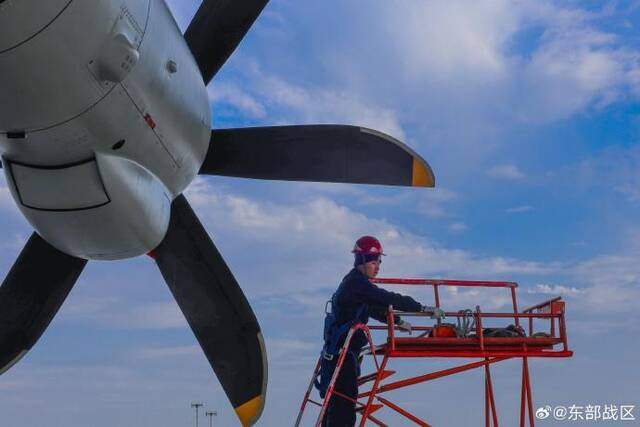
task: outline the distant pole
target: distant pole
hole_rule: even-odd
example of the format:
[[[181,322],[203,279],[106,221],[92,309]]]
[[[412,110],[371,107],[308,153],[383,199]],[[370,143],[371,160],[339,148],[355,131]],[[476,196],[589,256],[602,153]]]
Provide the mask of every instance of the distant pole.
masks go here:
[[[195,422],[196,427],[198,427],[198,419],[199,407],[201,407],[204,405],[201,403],[192,403],[191,406],[193,408],[195,408],[196,414],[196,424]]]
[[[213,412],[206,412],[205,415],[210,417],[210,427],[212,427],[212,418],[213,416],[217,416],[217,412],[215,411],[211,411]]]

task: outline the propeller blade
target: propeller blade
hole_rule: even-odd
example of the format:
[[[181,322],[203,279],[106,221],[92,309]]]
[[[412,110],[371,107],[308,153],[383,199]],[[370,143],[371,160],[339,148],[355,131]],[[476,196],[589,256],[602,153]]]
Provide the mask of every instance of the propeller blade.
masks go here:
[[[87,260],[74,257],[61,252],[49,244],[37,234],[33,233],[0,287],[0,374],[4,373],[25,355],[39,339],[66,298],[86,264]]]
[[[250,426],[260,417],[265,401],[267,377],[267,362],[263,338],[256,318],[242,290],[184,196],[180,195],[173,201],[169,229],[163,241],[152,253],[163,276],[186,318],[241,421],[243,426]]]
[[[199,174],[216,175],[275,180],[332,182],[408,186],[431,187],[435,186],[435,178],[431,169],[425,160],[403,143],[385,134],[361,127],[341,125],[303,125],[213,130],[209,149]]]
[[[185,39],[200,69],[206,86],[236,48],[268,2],[268,0],[204,0],[185,32]]]

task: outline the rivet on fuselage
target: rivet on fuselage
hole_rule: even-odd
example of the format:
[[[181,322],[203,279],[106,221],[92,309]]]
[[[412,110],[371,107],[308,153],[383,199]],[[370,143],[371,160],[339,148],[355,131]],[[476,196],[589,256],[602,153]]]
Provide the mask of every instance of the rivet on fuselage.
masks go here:
[[[171,74],[173,74],[177,72],[177,64],[175,61],[171,60],[169,60],[166,65],[166,67],[167,71]]]

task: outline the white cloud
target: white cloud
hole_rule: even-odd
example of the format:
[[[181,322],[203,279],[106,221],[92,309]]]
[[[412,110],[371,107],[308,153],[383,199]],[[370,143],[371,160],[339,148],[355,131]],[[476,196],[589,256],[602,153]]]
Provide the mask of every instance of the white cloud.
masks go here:
[[[542,40],[541,45],[524,68],[524,82],[527,96],[521,105],[522,117],[527,120],[536,122],[563,119],[588,107],[602,108],[620,99],[625,89],[630,87],[629,72],[637,66],[634,58],[636,54],[626,49],[616,47],[614,36],[588,27],[563,27],[549,29]]]
[[[506,70],[505,58],[501,50],[518,27],[518,17],[513,4],[501,1],[447,2],[404,2],[400,4],[384,4],[379,10],[378,19],[387,18],[381,23],[385,30],[381,35],[391,38],[391,42],[401,56],[401,66],[414,81],[432,78],[440,82],[448,82],[463,75],[475,81],[499,79]]]
[[[450,213],[450,205],[458,201],[459,201],[459,195],[454,191],[444,188],[435,188],[435,189],[424,193],[421,198],[417,206],[418,211],[432,218],[436,218],[447,217]]]
[[[406,2],[401,5],[388,5],[384,10],[384,18],[391,29],[384,35],[392,38],[391,44],[398,49],[404,69],[411,73],[410,80],[415,83],[432,80],[453,93],[465,92],[480,97],[491,104],[510,105],[508,109],[499,108],[500,112],[512,111],[523,121],[544,122],[562,119],[590,107],[601,108],[624,97],[624,93],[637,86],[638,52],[634,47],[621,46],[617,37],[596,27],[599,16],[572,6],[562,6],[550,1],[530,2],[486,1],[456,3],[446,2]],[[514,42],[528,30],[537,30],[541,36],[528,42],[533,45],[531,52],[519,51]],[[476,108],[478,104],[474,100],[468,103]],[[477,90],[483,86],[487,92]],[[452,85],[462,85],[458,90]]]
[[[4,181],[0,185],[0,209],[16,214],[21,215],[21,214],[14,200],[8,187]]]
[[[640,201],[640,188],[637,183],[632,184],[626,183],[618,186],[614,187],[614,190],[626,196],[626,199],[631,202],[635,202]]]
[[[582,196],[587,195],[591,198],[597,193],[603,200],[602,204],[619,204],[621,195],[626,202],[636,203],[640,198],[639,190],[640,186],[640,148],[639,144],[621,145],[608,146],[594,151],[591,156],[578,162],[559,169],[548,175],[547,185],[563,185],[562,191],[576,193]],[[617,209],[618,213],[625,210]],[[629,207],[621,204],[625,209]],[[612,194],[614,198],[609,198]]]
[[[67,315],[69,318],[89,316],[95,314],[107,311],[112,307],[114,308],[118,306],[118,299],[112,296],[75,296],[69,299],[64,305],[61,313],[66,319]]]
[[[10,205],[8,204],[13,203],[13,199],[10,192],[9,188],[7,187],[5,183],[3,183],[0,187],[0,206],[4,207]]]
[[[243,253],[250,252],[261,262],[272,266],[258,278],[245,268],[239,274],[245,275],[243,283],[247,283],[250,291],[262,295],[307,291],[333,286],[339,273],[351,264],[349,251],[357,237],[366,234],[377,235],[382,241],[388,255],[383,265],[384,274],[405,277],[491,277],[515,274],[546,274],[557,268],[552,265],[503,257],[479,256],[464,250],[443,248],[426,238],[413,235],[402,228],[383,219],[372,218],[321,196],[291,204],[277,204],[228,193],[201,180],[186,193],[188,197],[218,242],[223,242],[227,235]],[[287,275],[282,274],[282,260],[286,260]],[[270,249],[255,251],[256,247]],[[267,282],[268,286],[262,286],[258,283]]]
[[[527,205],[513,207],[506,209],[506,213],[511,214],[524,213],[532,211],[533,209],[532,207]]]
[[[516,165],[507,164],[509,165],[501,165],[493,167],[488,170],[487,174],[492,177],[496,178],[500,178],[514,180],[520,179],[524,177],[524,175],[519,169]]]
[[[636,250],[624,255],[602,255],[580,262],[573,266],[567,267],[566,272],[575,286],[560,286],[538,285],[535,290],[544,293],[555,293],[567,295],[574,297],[575,307],[582,317],[591,317],[595,314],[610,313],[615,313],[615,316],[630,316],[634,319],[638,319],[637,310],[637,303],[640,299],[640,266],[637,261],[640,254]]]
[[[544,294],[558,296],[576,296],[585,292],[584,290],[574,287],[570,287],[559,285],[540,284],[536,284],[535,287],[527,290],[528,293],[537,294]]]
[[[449,224],[448,228],[451,232],[458,233],[463,232],[469,230],[469,228],[465,223],[461,222],[457,222]]]
[[[311,84],[301,85],[292,83],[277,75],[266,72],[254,61],[240,57],[237,61],[241,64],[243,78],[240,90],[238,83],[223,82],[209,86],[209,97],[219,105],[228,104],[254,119],[265,119],[269,116],[269,124],[313,124],[317,123],[338,124],[350,124],[379,130],[401,140],[405,139],[405,134],[394,110],[349,89],[328,88]]]
[[[216,104],[228,104],[238,109],[243,114],[251,118],[261,119],[266,117],[266,111],[264,105],[254,97],[234,84],[224,82],[219,84],[213,84],[208,87],[209,97],[215,110]]]
[[[171,358],[179,359],[183,361],[187,358],[196,357],[201,357],[203,352],[199,345],[191,345],[190,346],[160,347],[138,348],[133,353],[133,357],[143,360],[154,360],[158,359],[165,360]]]
[[[18,233],[12,233],[5,239],[0,242],[0,248],[13,252],[17,252],[21,250],[25,245],[29,237],[29,235]]]
[[[573,3],[561,3],[545,0],[534,2],[497,0],[455,2],[435,1],[382,2],[373,7],[363,9],[355,5],[341,5],[341,14],[336,16],[331,7],[294,7],[297,24],[281,25],[294,38],[304,32],[305,49],[309,49],[308,69],[300,65],[307,79],[320,75],[335,88],[349,87],[351,94],[374,105],[383,105],[425,125],[425,136],[431,138],[445,128],[448,134],[466,129],[466,141],[448,141],[450,150],[453,142],[481,149],[476,145],[482,141],[485,150],[492,146],[485,141],[494,130],[518,122],[546,123],[562,120],[593,108],[598,109],[633,95],[633,90],[638,87],[638,50],[635,45],[600,27],[601,15],[580,8]],[[289,58],[272,66],[265,63],[276,54],[271,50],[262,59],[272,74],[283,80],[295,58],[290,58],[288,48],[266,45],[271,42],[284,43],[282,38],[267,38],[263,46]],[[277,90],[278,84],[272,84],[274,93],[281,93],[291,105],[307,105],[306,96],[292,88]],[[331,22],[340,30],[327,34],[325,22]]]
[[[187,323],[176,302],[171,301],[160,303],[150,303],[137,306],[125,311],[111,314],[109,323],[117,327],[129,329],[157,329],[188,328]]]
[[[458,193],[449,189],[441,187],[426,189],[414,189],[398,190],[394,189],[393,193],[373,194],[360,187],[354,185],[344,190],[343,194],[350,194],[352,200],[359,205],[366,206],[371,205],[389,207],[396,209],[408,210],[422,214],[432,218],[442,218],[450,216],[454,205],[460,202],[460,198]]]
[[[61,320],[85,323],[89,322],[102,327],[121,329],[148,329],[155,330],[188,328],[188,325],[176,302],[172,300],[165,302],[158,302],[135,305],[128,304],[124,301],[115,297],[103,296],[77,297],[73,296],[63,307],[60,314]]]
[[[331,90],[320,87],[306,87],[298,86],[276,76],[262,76],[258,74],[253,77],[256,78],[256,89],[271,109],[286,109],[288,117],[297,117],[304,123],[326,123],[349,124],[372,128],[386,133],[401,140],[405,139],[405,134],[394,111],[365,99],[361,95],[350,90]]]
[[[275,338],[267,340],[268,353],[270,362],[279,363],[290,363],[301,357],[308,357],[310,356],[317,357],[319,347],[318,342],[309,342],[297,339]],[[307,367],[311,365],[306,362]]]
[[[508,310],[512,303],[511,295],[508,288],[480,288],[458,287],[448,287],[442,290],[441,303],[445,311],[455,311],[463,309],[470,309],[474,310],[479,305],[483,311],[499,311]]]

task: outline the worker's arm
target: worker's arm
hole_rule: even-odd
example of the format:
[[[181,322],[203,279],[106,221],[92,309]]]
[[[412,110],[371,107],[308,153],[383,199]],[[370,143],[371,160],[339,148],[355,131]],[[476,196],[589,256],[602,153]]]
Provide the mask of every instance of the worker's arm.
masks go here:
[[[395,310],[410,312],[420,312],[422,308],[422,305],[411,297],[388,291],[374,285],[367,281],[359,281],[356,287],[355,292],[358,299],[372,307],[387,307],[391,304]]]
[[[370,306],[370,314],[369,312],[370,317],[382,323],[387,323],[387,312],[388,306]],[[394,324],[398,324],[401,319],[399,315],[394,315]]]
[[[387,308],[380,306],[371,306],[369,316],[383,323],[387,324]],[[403,320],[399,315],[394,315],[394,325],[401,331],[411,334],[412,329],[412,325],[407,321]]]

